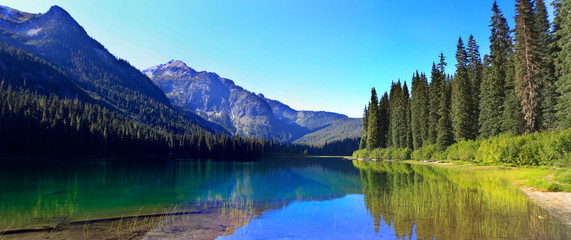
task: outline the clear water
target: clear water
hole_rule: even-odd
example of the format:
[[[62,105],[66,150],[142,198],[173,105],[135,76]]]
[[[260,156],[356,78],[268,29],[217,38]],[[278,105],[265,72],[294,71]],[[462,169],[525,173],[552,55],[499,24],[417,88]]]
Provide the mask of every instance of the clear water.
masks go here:
[[[493,178],[479,179],[464,173],[458,173],[431,166],[412,165],[400,163],[366,163],[334,158],[273,157],[249,163],[233,163],[198,160],[165,161],[140,163],[116,161],[71,161],[56,164],[9,161],[0,170],[0,229],[52,226],[63,219],[70,221],[151,213],[178,206],[186,206],[210,204],[227,212],[238,212],[244,214],[237,229],[220,234],[219,239],[471,239],[571,239],[570,230],[526,199],[523,193],[508,184]]]

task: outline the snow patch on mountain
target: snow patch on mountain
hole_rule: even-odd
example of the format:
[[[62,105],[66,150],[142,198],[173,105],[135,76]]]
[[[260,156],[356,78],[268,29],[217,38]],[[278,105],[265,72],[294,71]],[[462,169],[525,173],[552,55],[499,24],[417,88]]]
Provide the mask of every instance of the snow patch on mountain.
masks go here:
[[[43,28],[34,28],[36,29],[32,29],[28,30],[27,35],[32,36],[34,36],[38,34],[42,29]]]

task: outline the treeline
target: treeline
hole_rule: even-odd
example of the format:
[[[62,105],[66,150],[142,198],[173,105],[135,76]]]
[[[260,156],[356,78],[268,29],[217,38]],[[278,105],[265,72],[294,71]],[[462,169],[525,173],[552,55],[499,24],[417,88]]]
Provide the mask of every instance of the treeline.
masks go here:
[[[333,156],[351,156],[355,150],[359,150],[360,138],[353,138],[349,137],[343,139],[330,141],[320,145],[310,145],[303,143],[281,143],[274,141],[270,141],[270,148],[267,152],[274,153],[286,154],[301,155],[310,155]]]
[[[21,87],[14,87],[2,81],[0,85],[0,153],[4,156],[88,156],[107,157],[129,155],[157,155],[185,157],[232,158],[250,157],[258,155],[269,149],[268,141],[254,138],[233,137],[225,134],[213,134],[197,126],[189,126],[184,133],[177,133],[173,131],[164,131],[129,119],[124,115],[101,106],[70,98],[62,98],[53,94],[46,95],[37,93]]]
[[[392,148],[409,148],[408,152],[427,146],[435,146],[440,152],[456,142],[488,138],[502,134],[518,135],[571,127],[571,43],[571,2],[557,0],[552,3],[555,10],[554,23],[549,22],[544,1],[516,0],[515,29],[511,29],[495,1],[492,7],[490,46],[490,54],[481,58],[478,46],[473,36],[468,37],[467,46],[459,37],[456,54],[456,73],[450,74],[445,73],[446,61],[442,53],[438,63],[433,63],[429,83],[426,73],[413,73],[410,92],[406,82],[393,82],[389,93],[384,93],[379,99],[374,87],[371,92],[371,99],[364,112],[363,125],[363,135],[359,149]]]

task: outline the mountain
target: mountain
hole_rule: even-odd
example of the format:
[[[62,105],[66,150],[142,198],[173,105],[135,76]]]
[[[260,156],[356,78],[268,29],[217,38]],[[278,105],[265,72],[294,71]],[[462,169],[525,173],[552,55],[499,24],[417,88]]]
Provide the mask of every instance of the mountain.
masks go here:
[[[326,143],[331,142],[340,141],[346,138],[351,138],[356,139],[362,137],[362,119],[358,118],[344,118],[336,121],[327,126],[316,131],[305,135],[302,137],[294,141],[293,143],[307,144],[312,145],[322,145]]]
[[[83,28],[64,10],[54,5],[46,14],[30,14],[6,7],[0,6],[0,157],[33,156],[61,156],[82,157],[163,156],[196,158],[251,159],[271,149],[268,142],[260,139],[229,136],[223,128],[200,117],[193,113],[172,105],[164,93],[146,76],[126,62],[111,55],[101,44],[89,37]]]
[[[211,123],[190,112],[182,111],[171,105],[169,100],[161,90],[143,74],[124,60],[119,59],[108,52],[103,45],[91,38],[83,28],[63,9],[57,6],[52,6],[45,14],[30,14],[6,7],[0,5],[0,41],[11,47],[27,52],[47,63],[55,69],[61,71],[76,87],[69,89],[68,95],[85,95],[87,100],[106,106],[127,116],[133,120],[167,131],[183,132],[195,125],[212,132],[221,132],[226,131],[219,126]]]
[[[338,121],[345,121],[349,118],[342,114],[320,111],[298,111],[276,100],[265,98],[263,94],[258,94],[248,91],[237,85],[231,80],[221,77],[215,73],[203,71],[198,72],[181,61],[172,60],[167,63],[151,67],[142,71],[162,90],[174,105],[194,112],[206,119],[221,125],[228,131],[234,134],[267,138],[271,138],[287,142],[291,142],[301,138],[306,135],[327,127],[339,125]],[[361,127],[356,125],[347,125],[355,129],[335,132],[337,136],[331,130],[328,139],[339,139],[355,135],[349,132],[360,131]]]

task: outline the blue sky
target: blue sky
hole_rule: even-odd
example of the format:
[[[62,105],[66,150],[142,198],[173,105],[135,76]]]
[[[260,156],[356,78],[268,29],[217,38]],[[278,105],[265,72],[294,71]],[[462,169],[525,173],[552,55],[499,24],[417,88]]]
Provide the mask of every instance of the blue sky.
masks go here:
[[[0,4],[27,12],[38,13],[46,12],[51,5],[59,5],[68,11],[86,30],[92,37],[99,41],[113,54],[128,61],[140,70],[175,59],[181,60],[194,69],[215,72],[249,90],[283,102],[298,110],[322,110],[338,112],[353,117],[362,117],[362,111],[370,96],[371,86],[381,93],[389,89],[391,81],[406,80],[409,84],[412,73],[417,70],[429,73],[432,63],[442,51],[447,58],[449,74],[453,72],[455,47],[460,35],[466,41],[470,34],[474,34],[482,55],[489,52],[489,22],[493,0],[463,1],[432,0],[428,1],[410,0],[405,1],[385,0],[368,1],[306,0],[198,0],[186,1],[163,0],[159,1],[111,0],[84,1],[70,0],[3,0]],[[510,27],[514,27],[514,0],[500,0],[498,4],[509,22]],[[548,6],[552,19],[552,7]]]

